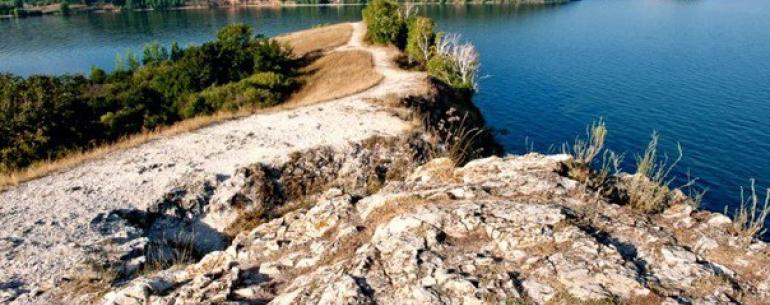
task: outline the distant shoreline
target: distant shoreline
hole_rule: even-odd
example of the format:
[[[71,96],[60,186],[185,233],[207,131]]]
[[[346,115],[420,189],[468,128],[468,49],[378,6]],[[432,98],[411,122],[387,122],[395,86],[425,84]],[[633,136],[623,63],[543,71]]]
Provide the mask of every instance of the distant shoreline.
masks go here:
[[[336,3],[314,4],[286,3],[278,2],[269,2],[265,3],[226,4],[222,5],[213,4],[207,5],[187,5],[163,9],[146,8],[142,9],[126,9],[109,5],[85,6],[87,5],[70,5],[68,15],[87,12],[94,13],[119,13],[124,11],[133,11],[137,12],[146,11],[163,11],[186,10],[216,9],[239,8],[251,8],[258,7],[262,8],[325,7],[364,6],[366,3]],[[461,2],[448,1],[444,3],[436,2],[413,3],[416,5],[422,6],[429,5],[530,5],[545,5],[562,3],[571,1],[573,0],[545,0],[539,1],[525,0],[519,2],[515,1],[509,2],[485,2],[481,1]],[[62,15],[61,11],[56,4],[42,7],[37,7],[29,9],[24,9],[22,14],[17,16],[13,15],[0,15],[0,20],[50,15]]]
[[[283,4],[279,3],[252,4],[254,3],[244,4],[212,5],[187,5],[163,9],[146,8],[140,9],[128,9],[117,7],[110,5],[90,6],[82,5],[70,5],[68,15],[87,12],[96,13],[119,13],[125,11],[133,11],[137,12],[146,11],[164,11],[185,10],[216,9],[249,7],[279,8],[286,7],[330,7],[353,6],[362,6],[365,4],[353,3],[338,3],[316,4],[299,4],[295,3]],[[0,19],[10,19],[31,17],[49,15],[62,15],[58,5],[50,5],[48,6],[31,8],[27,9],[23,9],[21,15],[0,15]],[[50,7],[56,7],[53,9]]]
[[[236,8],[245,7],[264,7],[268,8],[291,7],[326,7],[349,6],[361,6],[365,4],[353,3],[337,3],[315,4],[298,4],[294,3],[290,4],[272,4],[268,3],[262,4],[251,4],[219,5],[188,5],[173,7],[165,9],[155,9],[151,8],[135,9],[127,9],[108,5],[96,6],[74,5],[70,6],[68,15],[90,12],[91,13],[119,13],[125,11],[133,11],[137,12],[150,11],[165,11],[188,10],[211,9]],[[8,19],[32,17],[50,15],[63,15],[60,9],[50,9],[51,5],[43,7],[37,7],[29,9],[24,9],[22,14],[18,15],[0,15],[0,19]]]

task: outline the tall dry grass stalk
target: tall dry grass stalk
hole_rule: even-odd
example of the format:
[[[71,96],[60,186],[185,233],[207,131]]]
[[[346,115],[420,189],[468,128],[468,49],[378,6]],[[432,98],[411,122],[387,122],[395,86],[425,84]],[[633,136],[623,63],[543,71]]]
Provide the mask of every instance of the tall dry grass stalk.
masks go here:
[[[708,190],[707,188],[702,188],[697,185],[698,177],[693,178],[688,170],[687,177],[687,183],[679,188],[681,190],[687,190],[686,197],[686,202],[696,209],[700,208],[703,201]]]
[[[473,158],[479,151],[474,148],[474,143],[479,136],[483,133],[484,129],[469,126],[467,113],[461,118],[453,115],[456,110],[450,109],[448,113],[448,119],[439,121],[437,124],[432,124],[428,115],[423,118],[423,124],[429,133],[437,137],[436,146],[433,151],[431,158],[447,157],[457,166],[461,165]]]
[[[671,172],[681,159],[683,155],[681,146],[678,145],[678,157],[671,163],[666,156],[662,160],[658,158],[657,148],[659,140],[659,136],[656,131],[652,136],[650,142],[645,151],[641,156],[637,156],[637,169],[634,175],[629,176],[622,180],[622,186],[626,193],[628,202],[633,208],[647,213],[659,211],[667,207],[672,195],[670,186],[674,179],[669,178]]]
[[[748,241],[765,233],[766,230],[764,226],[767,218],[770,214],[770,188],[767,189],[763,206],[759,207],[760,198],[756,191],[755,180],[751,179],[751,191],[750,195],[747,199],[744,194],[744,188],[741,186],[741,198],[740,207],[737,208],[733,216],[732,228],[735,233]],[[727,214],[727,206],[724,213]]]
[[[607,128],[602,118],[597,121],[595,121],[586,129],[586,139],[577,137],[572,145],[563,144],[561,152],[572,155],[572,160],[566,164],[568,176],[584,184],[590,183],[592,171],[591,166],[594,159],[602,152],[607,134]],[[609,169],[610,163],[619,163],[619,160],[614,153],[608,152],[605,156],[602,168],[599,174],[604,174],[606,179],[609,174]],[[603,172],[606,168],[607,172]]]
[[[403,21],[407,21],[418,13],[418,9],[413,2],[404,2],[399,8],[399,14]]]

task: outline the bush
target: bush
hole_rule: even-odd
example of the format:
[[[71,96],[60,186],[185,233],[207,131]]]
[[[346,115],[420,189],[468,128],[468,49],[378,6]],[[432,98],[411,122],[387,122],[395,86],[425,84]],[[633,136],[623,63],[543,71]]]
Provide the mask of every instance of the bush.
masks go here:
[[[97,84],[103,83],[107,80],[107,75],[105,71],[95,66],[92,66],[91,71],[89,77],[92,82],[92,83]]]
[[[741,199],[739,207],[735,211],[732,218],[732,230],[737,236],[741,237],[744,242],[751,242],[752,238],[757,238],[766,233],[765,223],[770,213],[770,188],[766,190],[765,198],[763,206],[759,206],[760,197],[757,193],[755,184],[755,180],[751,179],[751,191],[748,198],[744,196],[744,190],[741,186]],[[727,207],[725,207],[725,214],[727,214]]]
[[[434,29],[435,25],[431,19],[424,17],[418,17],[413,19],[409,22],[406,48],[406,52],[412,62],[413,61],[418,62],[420,65],[425,66],[431,57],[431,50],[433,46],[435,37]]]
[[[477,88],[476,79],[477,72],[480,65],[477,51],[474,46],[468,43],[460,44],[458,35],[452,34],[446,35],[442,34],[438,34],[435,39],[435,55],[427,62],[427,68],[429,75],[449,85],[458,90],[465,91],[472,91]]]
[[[253,34],[252,29],[247,25],[240,23],[235,23],[226,26],[219,31],[216,36],[218,44],[224,48],[230,50],[246,48],[250,42]]]
[[[36,160],[57,157],[60,152],[88,144],[90,139],[99,135],[99,130],[88,104],[78,96],[89,81],[81,76],[64,76],[60,77],[32,76],[26,79],[5,74],[0,76],[0,158],[0,171],[24,166]]]
[[[368,4],[362,12],[364,21],[367,26],[367,31],[366,38],[370,41],[377,44],[385,44],[392,43],[398,45],[398,41],[403,32],[405,25],[399,13],[399,7],[398,3],[388,0],[374,0]]]
[[[143,49],[142,63],[145,65],[159,64],[169,59],[169,55],[168,50],[157,42],[151,42],[153,43],[146,44]]]
[[[235,111],[244,107],[264,107],[274,105],[281,101],[291,92],[294,87],[295,83],[294,79],[285,76],[274,72],[259,72],[250,77],[234,83],[230,83],[222,86],[213,86],[197,94],[192,94],[186,97],[186,101],[180,110],[182,117],[191,117],[200,114],[208,114],[218,111]]]

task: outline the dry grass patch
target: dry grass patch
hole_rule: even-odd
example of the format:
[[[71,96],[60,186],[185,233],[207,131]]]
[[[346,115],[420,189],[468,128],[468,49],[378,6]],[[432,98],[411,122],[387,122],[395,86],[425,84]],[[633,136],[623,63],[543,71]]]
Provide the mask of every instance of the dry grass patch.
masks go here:
[[[341,98],[364,91],[376,85],[383,79],[382,75],[376,72],[371,54],[365,51],[344,51],[330,53],[321,57],[304,69],[304,75],[299,79],[303,84],[302,88],[289,99],[289,105],[304,105]]]
[[[756,189],[755,182],[752,178],[751,183],[751,191],[748,197],[745,196],[743,187],[741,187],[741,199],[740,206],[735,211],[731,228],[734,233],[748,243],[754,238],[760,236],[766,232],[764,225],[766,220],[770,214],[770,187],[766,191],[764,203],[761,207],[757,203],[761,201]],[[727,207],[725,207],[725,214],[727,214]]]
[[[325,51],[344,45],[350,40],[353,32],[353,28],[351,24],[345,23],[310,29],[279,36],[275,38],[278,42],[287,44],[291,46],[295,55],[299,56],[303,56],[310,53]]]

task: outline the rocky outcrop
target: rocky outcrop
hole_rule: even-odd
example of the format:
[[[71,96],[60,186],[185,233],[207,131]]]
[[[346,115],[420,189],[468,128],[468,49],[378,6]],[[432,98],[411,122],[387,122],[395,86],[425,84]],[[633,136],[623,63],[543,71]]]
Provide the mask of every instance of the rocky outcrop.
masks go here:
[[[696,211],[684,204],[674,205],[658,215],[641,214],[629,208],[606,202],[558,172],[567,155],[528,155],[474,160],[460,168],[448,159],[438,158],[375,190],[367,191],[349,178],[366,176],[366,165],[348,175],[335,174],[310,188],[319,195],[305,198],[306,203],[270,217],[255,227],[238,233],[225,249],[210,252],[196,263],[149,273],[114,288],[98,301],[103,304],[481,304],[763,304],[770,295],[770,250],[763,241],[745,245],[724,230],[730,221],[722,215]],[[238,182],[213,187],[213,194],[229,194],[224,198],[259,198],[248,201],[275,202],[265,198],[291,198],[287,195],[274,196],[273,188]],[[260,207],[272,212],[276,208]]]

